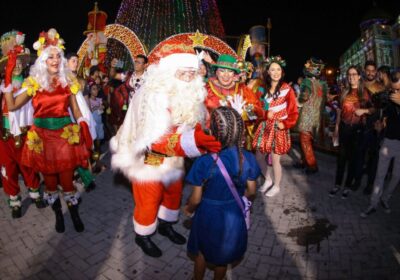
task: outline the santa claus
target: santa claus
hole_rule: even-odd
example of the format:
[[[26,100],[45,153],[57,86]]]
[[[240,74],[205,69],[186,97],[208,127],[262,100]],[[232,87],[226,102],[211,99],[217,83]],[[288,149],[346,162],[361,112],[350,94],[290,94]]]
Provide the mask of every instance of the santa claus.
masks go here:
[[[161,250],[151,241],[150,236],[155,233],[158,224],[158,232],[177,244],[184,244],[187,240],[173,229],[172,224],[178,221],[178,217],[182,194],[184,170],[184,157],[196,157],[208,151],[217,153],[220,149],[220,143],[212,136],[205,134],[202,129],[204,125],[206,114],[204,103],[206,93],[202,79],[198,72],[198,60],[196,54],[184,53],[174,53],[160,59],[160,63],[149,66],[147,73],[146,81],[136,95],[132,99],[123,124],[115,137],[111,139],[112,161],[112,167],[121,171],[132,181],[132,187],[135,206],[133,214],[133,222],[136,235],[135,241],[148,256],[157,257],[162,255]]]

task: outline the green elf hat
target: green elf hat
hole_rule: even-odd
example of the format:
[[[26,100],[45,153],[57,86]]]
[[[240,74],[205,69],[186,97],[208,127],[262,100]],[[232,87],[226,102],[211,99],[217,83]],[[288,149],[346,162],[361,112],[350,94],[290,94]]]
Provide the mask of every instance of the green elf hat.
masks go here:
[[[214,64],[210,65],[214,68],[223,68],[232,70],[238,74],[241,72],[237,65],[237,59],[231,55],[223,54],[221,55],[220,55],[216,64]]]

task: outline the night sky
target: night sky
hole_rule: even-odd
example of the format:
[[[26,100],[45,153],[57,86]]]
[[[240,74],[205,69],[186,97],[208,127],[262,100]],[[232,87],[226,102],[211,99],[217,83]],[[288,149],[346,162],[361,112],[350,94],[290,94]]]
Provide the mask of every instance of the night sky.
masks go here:
[[[271,43],[271,55],[281,54],[287,61],[287,78],[291,80],[296,78],[301,72],[305,60],[311,56],[315,56],[324,60],[331,66],[338,66],[340,56],[360,35],[359,24],[365,13],[373,7],[373,3],[391,13],[395,19],[400,13],[400,1],[394,0],[388,0],[374,1],[370,0],[342,1],[323,1],[325,7],[314,3],[323,3],[319,1],[295,1],[281,0],[267,1],[246,0],[240,5],[231,0],[217,0],[225,29],[226,35],[239,35],[247,32],[252,25],[265,25],[269,16],[272,22]],[[87,14],[93,7],[94,1],[84,0],[44,1],[1,1],[0,8],[0,33],[2,34],[14,28],[26,33],[26,45],[32,49],[32,44],[38,37],[39,32],[53,27],[57,29],[66,42],[67,51],[76,51],[85,38],[83,34],[87,24]],[[100,9],[105,11],[109,14],[108,23],[113,23],[119,8],[120,0],[98,0]]]

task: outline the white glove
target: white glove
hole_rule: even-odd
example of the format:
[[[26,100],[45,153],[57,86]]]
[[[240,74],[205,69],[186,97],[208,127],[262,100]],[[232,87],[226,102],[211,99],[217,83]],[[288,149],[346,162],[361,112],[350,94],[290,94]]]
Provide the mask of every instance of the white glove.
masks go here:
[[[239,114],[240,115],[242,115],[244,106],[246,103],[241,95],[237,94],[235,95],[234,95],[232,99],[229,99],[229,101],[231,105],[232,108],[236,110]]]

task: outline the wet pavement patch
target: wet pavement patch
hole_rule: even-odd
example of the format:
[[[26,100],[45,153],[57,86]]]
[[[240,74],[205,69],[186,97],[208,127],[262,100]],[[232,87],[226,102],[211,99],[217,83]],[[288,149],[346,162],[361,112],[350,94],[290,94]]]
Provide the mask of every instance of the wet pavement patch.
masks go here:
[[[320,250],[320,244],[323,240],[328,238],[337,227],[337,226],[332,224],[326,219],[317,219],[314,225],[305,226],[293,229],[291,229],[287,235],[288,236],[296,239],[296,243],[301,246],[306,246],[306,252],[308,252],[309,245],[317,244],[317,252],[321,251]]]
[[[305,213],[307,212],[307,209],[304,208],[304,209],[299,208],[295,206],[290,206],[290,207],[284,210],[283,212],[285,215],[289,215],[289,214],[294,212]]]

